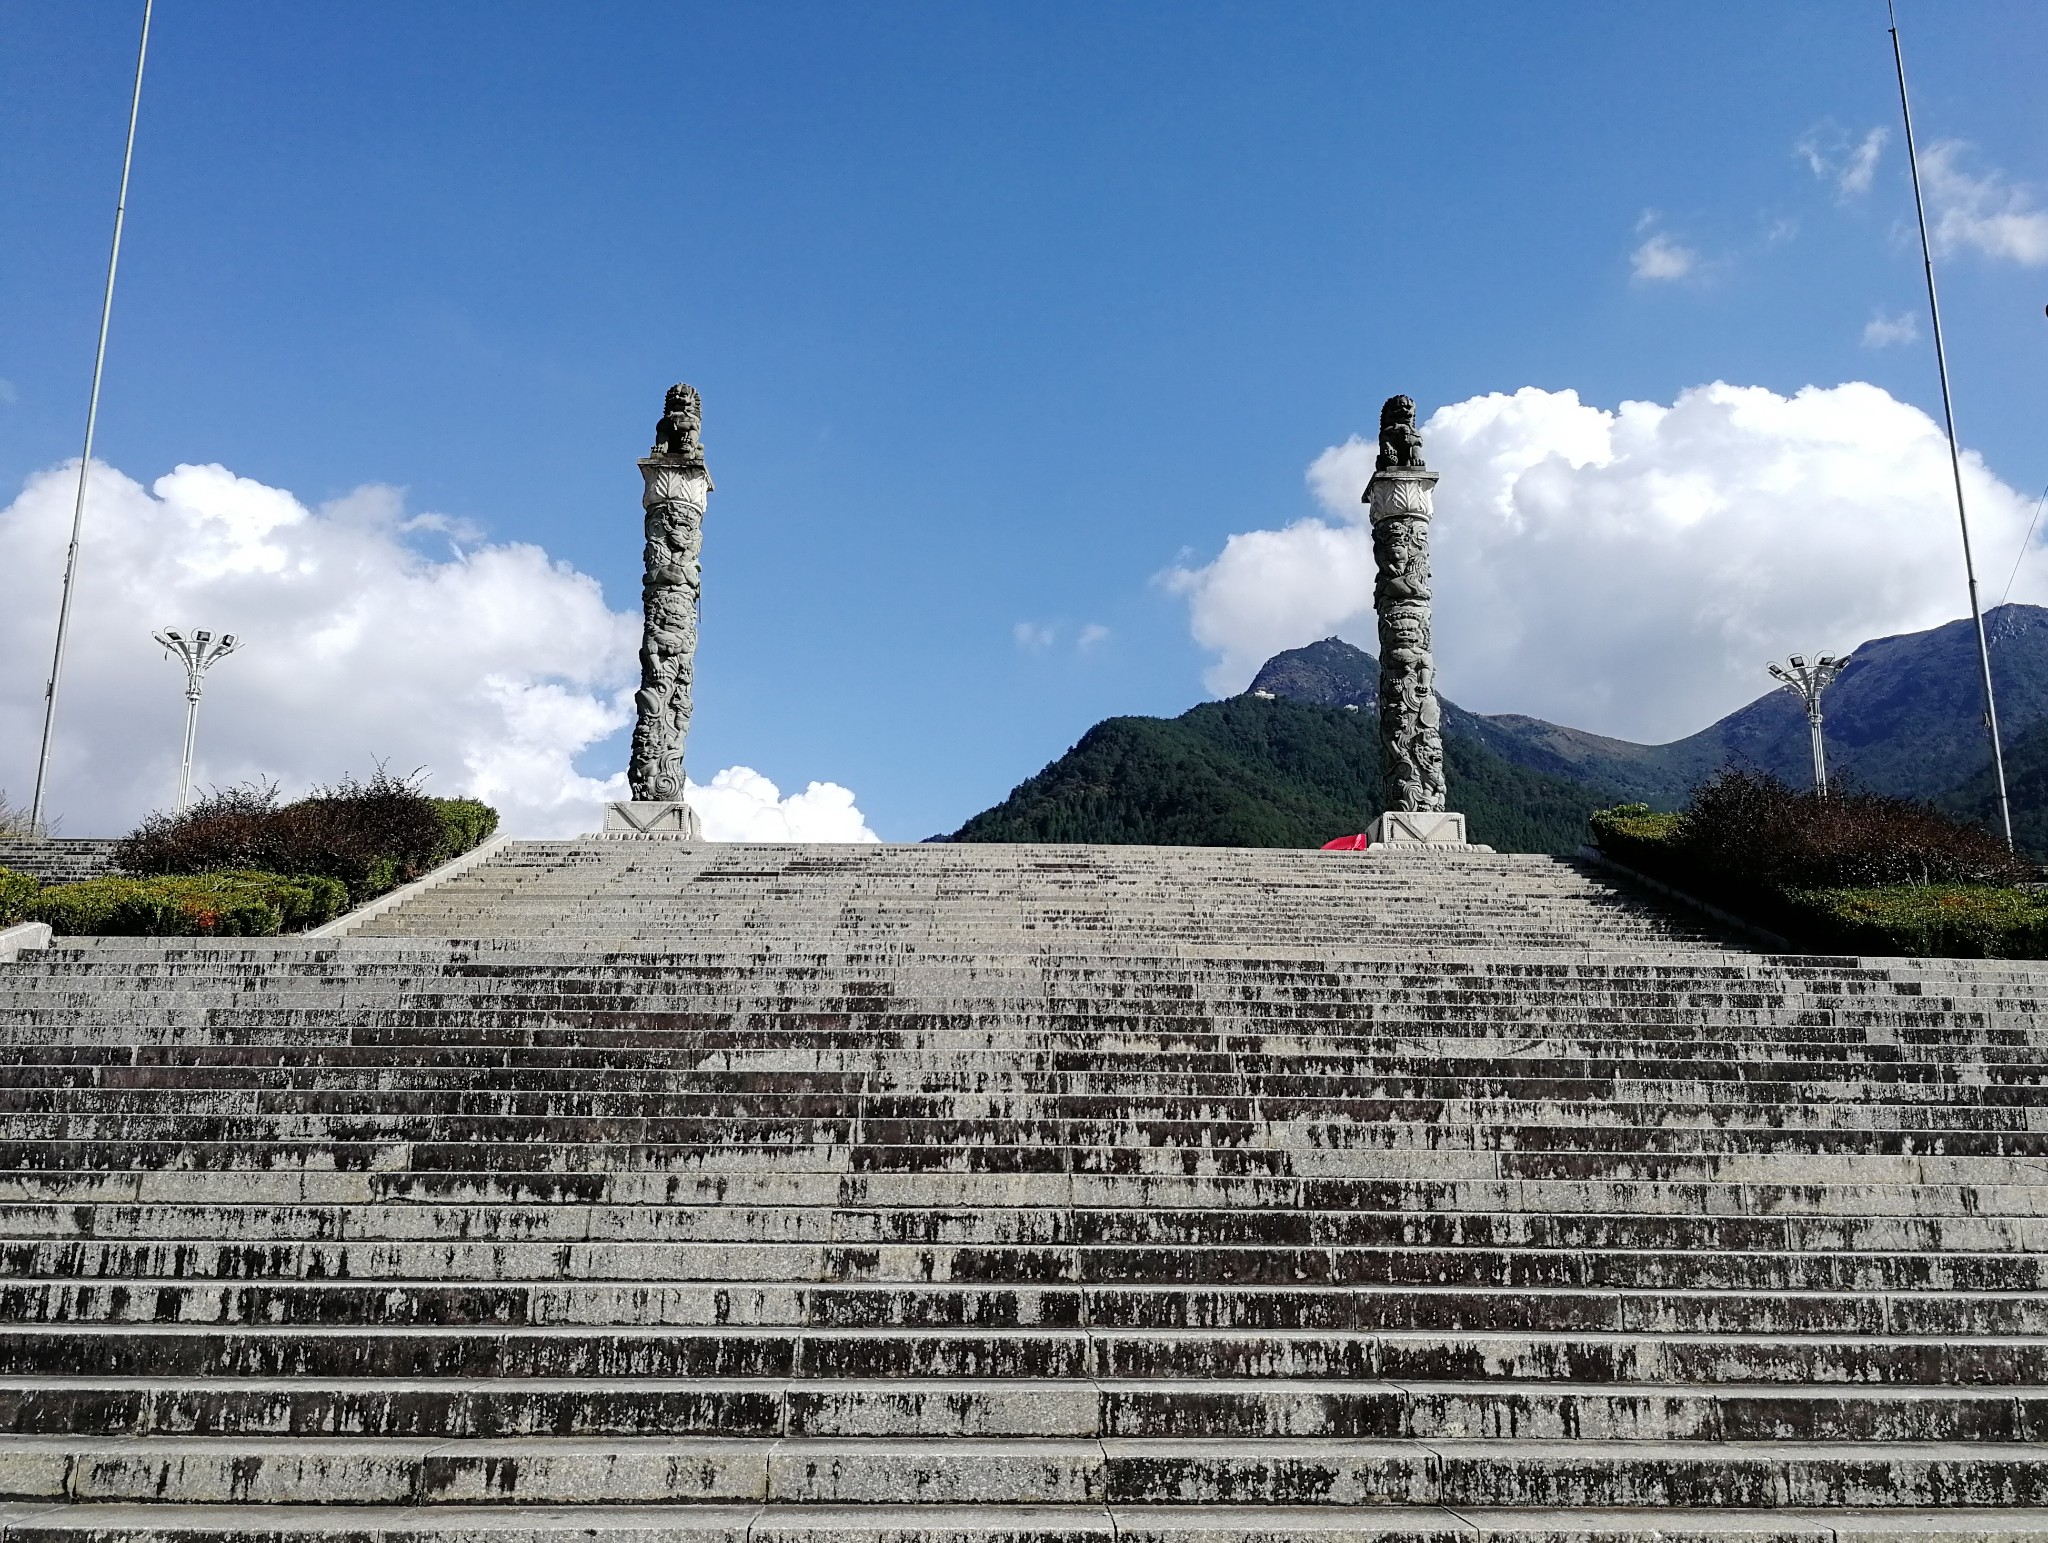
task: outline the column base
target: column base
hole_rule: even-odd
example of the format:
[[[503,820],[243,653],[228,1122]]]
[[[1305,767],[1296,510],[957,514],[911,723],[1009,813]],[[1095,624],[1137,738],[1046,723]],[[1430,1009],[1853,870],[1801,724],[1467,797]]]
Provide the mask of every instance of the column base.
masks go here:
[[[602,830],[597,835],[602,839],[658,838],[671,840],[698,841],[703,840],[700,822],[696,814],[684,801],[632,800],[607,803]]]
[[[1491,852],[1492,847],[1469,842],[1464,814],[1458,812],[1436,811],[1387,811],[1369,829],[1372,848],[1455,850]]]

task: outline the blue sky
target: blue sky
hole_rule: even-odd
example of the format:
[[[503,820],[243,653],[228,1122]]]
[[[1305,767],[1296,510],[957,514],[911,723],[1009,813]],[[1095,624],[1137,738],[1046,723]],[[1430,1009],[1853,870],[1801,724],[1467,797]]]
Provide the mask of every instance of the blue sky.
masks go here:
[[[692,771],[745,764],[789,788],[822,777],[854,788],[872,829],[898,840],[953,828],[1113,712],[1175,713],[1203,696],[1219,651],[1191,635],[1189,601],[1158,575],[1213,560],[1231,535],[1319,516],[1305,470],[1403,389],[1432,407],[1533,385],[1610,409],[1720,380],[1782,393],[1858,380],[1936,411],[1882,5],[886,5],[163,4],[157,11],[98,447],[102,460],[145,485],[180,463],[216,463],[317,506],[369,483],[594,575],[615,611],[638,603],[637,456],[672,379],[700,387],[714,477]],[[0,254],[0,481],[9,491],[77,453],[139,6],[0,4],[0,196],[12,217]],[[1914,3],[1902,11],[1922,142],[1965,141],[1957,165],[2023,213],[2048,177],[2048,118],[2038,105],[2048,8]],[[2029,500],[2048,480],[2048,266],[1960,244],[1941,269],[1963,441]],[[1856,147],[1880,127],[1892,136],[1864,191],[1842,190]],[[1508,711],[1513,683],[1446,683],[1468,706]],[[1870,347],[1868,326],[1918,317],[1918,339]],[[44,661],[15,654],[7,690],[39,690]],[[613,738],[578,763],[600,776],[624,760]]]

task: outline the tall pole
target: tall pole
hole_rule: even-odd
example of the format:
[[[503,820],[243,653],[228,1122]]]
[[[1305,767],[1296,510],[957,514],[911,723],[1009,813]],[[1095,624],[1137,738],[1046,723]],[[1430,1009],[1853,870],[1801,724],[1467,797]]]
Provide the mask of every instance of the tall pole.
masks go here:
[[[72,524],[65,563],[52,661],[46,689],[45,709],[29,821],[30,833],[41,833],[56,707],[71,610],[110,319],[137,126],[153,0],[145,0],[129,120],[89,398],[88,411]]]
[[[1887,3],[1916,212],[1930,312],[1931,326],[1944,412],[1972,617],[1979,654],[1984,702],[1984,719],[1991,746],[1999,813],[2005,841],[2009,849],[2015,846],[1986,630],[1984,626],[1968,525],[1958,443],[1931,252],[1900,40],[1892,0]]]
[[[1785,665],[1771,663],[1767,672],[1800,698],[1808,719],[1815,791],[1823,799],[1828,793],[1824,745],[1821,694],[1846,666],[1847,660],[1827,655],[1818,656],[1811,664],[1803,655],[1792,655]]]
[[[199,630],[189,639],[176,631],[167,629],[154,635],[154,639],[172,656],[181,662],[185,670],[187,707],[176,810],[181,814],[187,802],[196,740],[196,718],[203,691],[203,682],[206,670],[238,646],[238,639],[231,633],[216,638],[210,631]]]
[[[196,721],[201,695],[196,683],[187,692],[187,707],[178,791],[175,812],[181,815],[187,803],[196,736]]]

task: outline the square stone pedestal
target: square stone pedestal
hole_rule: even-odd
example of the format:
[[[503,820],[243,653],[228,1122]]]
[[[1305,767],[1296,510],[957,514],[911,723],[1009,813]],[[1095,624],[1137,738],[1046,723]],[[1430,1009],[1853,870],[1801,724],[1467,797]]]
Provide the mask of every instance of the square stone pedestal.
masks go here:
[[[696,814],[686,803],[679,801],[622,801],[608,803],[600,837],[615,839],[649,837],[679,840],[702,840],[701,828]]]
[[[1445,850],[1491,851],[1491,848],[1470,843],[1463,813],[1442,811],[1388,811],[1375,821],[1368,832],[1373,848],[1427,848]]]

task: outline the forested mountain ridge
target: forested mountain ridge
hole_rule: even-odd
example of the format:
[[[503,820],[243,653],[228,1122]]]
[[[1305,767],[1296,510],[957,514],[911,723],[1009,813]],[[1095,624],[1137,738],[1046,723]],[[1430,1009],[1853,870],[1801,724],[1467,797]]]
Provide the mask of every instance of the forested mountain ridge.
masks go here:
[[[1823,700],[1830,770],[1875,790],[1944,801],[1989,766],[1974,629],[1966,619],[1932,629],[1871,640],[1857,647]],[[1803,709],[1790,692],[1775,688],[1701,731],[1661,745],[1638,744],[1518,714],[1479,715],[1444,701],[1445,728],[1471,736],[1515,764],[1627,793],[1662,807],[1676,807],[1692,785],[1725,765],[1738,764],[1775,773],[1798,786],[1811,775],[1808,733]],[[2048,608],[2015,604],[1996,608],[1985,616],[2001,722],[2009,747],[2048,722]],[[1332,637],[1273,656],[1248,688],[1294,699],[1374,711],[1378,663],[1371,654]]]
[[[1117,717],[1096,724],[1073,748],[947,839],[962,841],[1057,841],[1186,845],[1311,846],[1361,830],[1381,811],[1374,656],[1331,637],[1272,657],[1242,696],[1202,704],[1175,718]],[[1811,774],[1804,710],[1789,692],[1774,689],[1696,734],[1662,745],[1640,744],[1516,714],[1474,714],[1447,700],[1442,703],[1449,805],[1468,814],[1473,838],[1504,850],[1572,851],[1584,840],[1585,813],[1624,800],[1676,808],[1692,786],[1728,764],[1764,769],[1802,786]],[[1830,772],[1872,789],[1928,799],[1990,823],[1994,808],[1973,629],[1965,621],[1862,643],[1824,699]],[[2008,604],[1986,615],[2020,843],[2038,854],[2048,850],[2048,608]]]
[[[1250,694],[1197,706],[1176,718],[1118,717],[1097,724],[1068,752],[947,838],[956,841],[1311,847],[1362,830],[1383,808],[1375,715]],[[1463,735],[1445,737],[1447,778],[1475,839],[1505,850],[1570,851],[1584,840],[1585,816],[1615,799],[1612,794],[1517,766]]]

